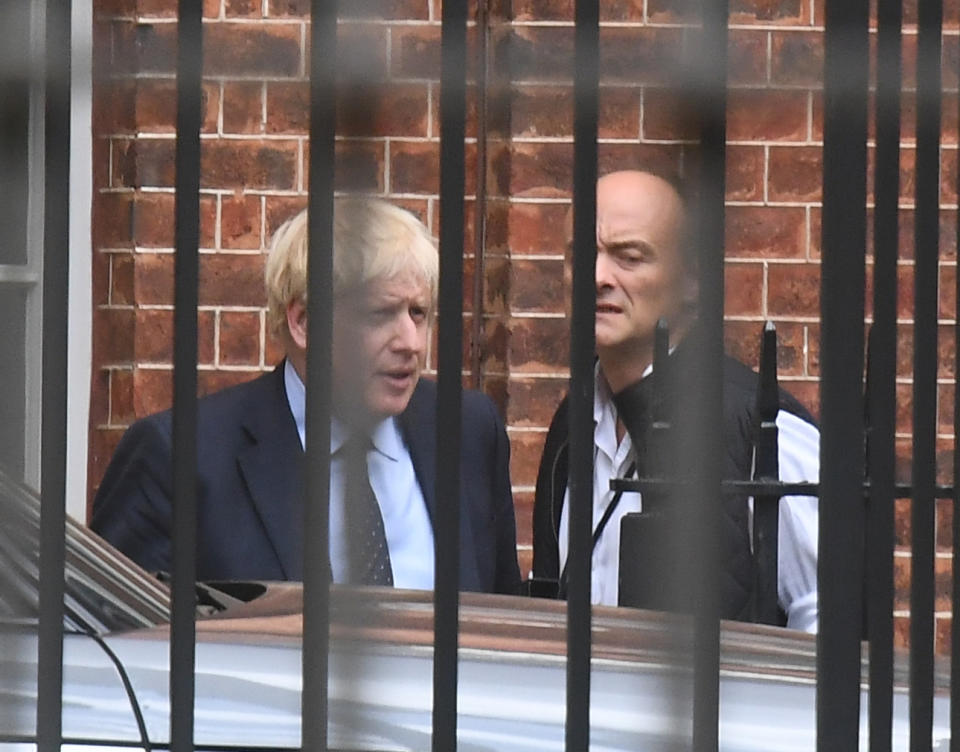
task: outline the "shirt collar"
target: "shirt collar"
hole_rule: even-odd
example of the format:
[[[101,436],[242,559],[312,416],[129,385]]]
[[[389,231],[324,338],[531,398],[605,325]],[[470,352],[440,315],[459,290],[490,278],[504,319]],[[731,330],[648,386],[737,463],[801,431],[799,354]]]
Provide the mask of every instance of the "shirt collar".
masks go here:
[[[301,441],[301,446],[305,448],[305,386],[292,364],[287,359],[284,369],[284,378],[288,401]],[[389,417],[375,425],[371,433],[371,442],[376,450],[388,458],[395,461],[399,459],[403,452],[403,442],[395,417]],[[335,454],[351,435],[350,429],[333,415],[331,421],[331,455]]]

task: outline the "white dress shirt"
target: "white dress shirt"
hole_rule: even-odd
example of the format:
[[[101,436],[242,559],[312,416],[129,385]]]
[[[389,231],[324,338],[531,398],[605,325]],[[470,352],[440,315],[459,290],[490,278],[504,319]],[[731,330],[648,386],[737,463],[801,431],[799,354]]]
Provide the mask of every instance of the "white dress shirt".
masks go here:
[[[789,496],[781,500],[779,511],[778,590],[780,604],[787,615],[787,627],[815,633],[817,626],[817,553],[818,509],[816,497]],[[609,487],[611,477],[624,477],[634,457],[631,438],[626,431],[618,443],[616,435],[617,415],[609,388],[597,369],[595,381],[594,420],[593,530],[597,525],[615,495]],[[624,492],[592,552],[592,603],[616,605],[618,601],[620,522],[625,513],[642,511],[642,501],[640,492]],[[810,423],[782,410],[777,415],[780,480],[787,482],[819,480],[819,432]],[[569,517],[569,489],[565,492],[559,528],[559,565],[562,572],[568,555]],[[752,499],[749,499],[751,518],[752,526]]]
[[[370,437],[373,447],[367,455],[370,484],[376,497],[383,519],[395,588],[434,589],[434,541],[433,530],[424,498],[418,483],[410,454],[394,417],[390,417],[376,425]],[[348,565],[344,507],[345,463],[337,451],[351,435],[345,424],[334,417],[331,422],[330,533],[330,560],[334,582],[346,582]],[[305,448],[305,386],[288,360],[285,365],[285,384],[289,405],[297,426],[301,444]]]

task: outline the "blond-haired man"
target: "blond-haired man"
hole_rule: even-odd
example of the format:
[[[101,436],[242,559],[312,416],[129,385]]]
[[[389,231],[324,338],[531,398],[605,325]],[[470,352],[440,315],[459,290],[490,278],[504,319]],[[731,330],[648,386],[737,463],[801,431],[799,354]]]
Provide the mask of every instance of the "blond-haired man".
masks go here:
[[[352,198],[336,201],[334,226],[333,417],[331,426],[330,559],[334,581],[429,589],[434,583],[433,558],[435,496],[436,385],[421,378],[438,278],[438,254],[426,228],[409,213],[380,200]],[[199,400],[198,413],[200,495],[198,518],[198,578],[203,579],[300,579],[302,554],[301,468],[305,441],[305,381],[307,330],[307,212],[301,212],[276,231],[266,269],[269,324],[287,356],[270,374]],[[519,587],[514,514],[508,471],[509,447],[503,424],[488,398],[470,391],[464,393],[461,475],[461,587],[467,590],[514,592]],[[136,422],[122,439],[95,500],[92,527],[149,570],[170,567],[170,415],[167,411]]]

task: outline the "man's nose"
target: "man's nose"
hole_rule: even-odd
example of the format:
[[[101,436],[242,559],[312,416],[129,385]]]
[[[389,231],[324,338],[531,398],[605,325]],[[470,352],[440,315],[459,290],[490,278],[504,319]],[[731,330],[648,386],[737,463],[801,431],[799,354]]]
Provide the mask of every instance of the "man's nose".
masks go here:
[[[393,345],[396,350],[404,352],[416,352],[421,346],[421,338],[419,335],[417,324],[410,315],[405,314],[400,316],[395,328],[393,340]]]
[[[606,253],[598,252],[596,257],[595,276],[596,288],[598,291],[609,288],[613,285],[613,281],[611,273],[611,266],[610,261]]]

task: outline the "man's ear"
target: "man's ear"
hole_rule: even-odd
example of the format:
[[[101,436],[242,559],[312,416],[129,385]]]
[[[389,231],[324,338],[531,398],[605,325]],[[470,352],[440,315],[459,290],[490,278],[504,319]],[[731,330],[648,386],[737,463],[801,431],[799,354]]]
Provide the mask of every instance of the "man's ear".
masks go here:
[[[296,300],[288,303],[286,310],[286,317],[288,330],[292,341],[299,349],[305,350],[307,345],[307,311],[305,302],[300,300]]]

